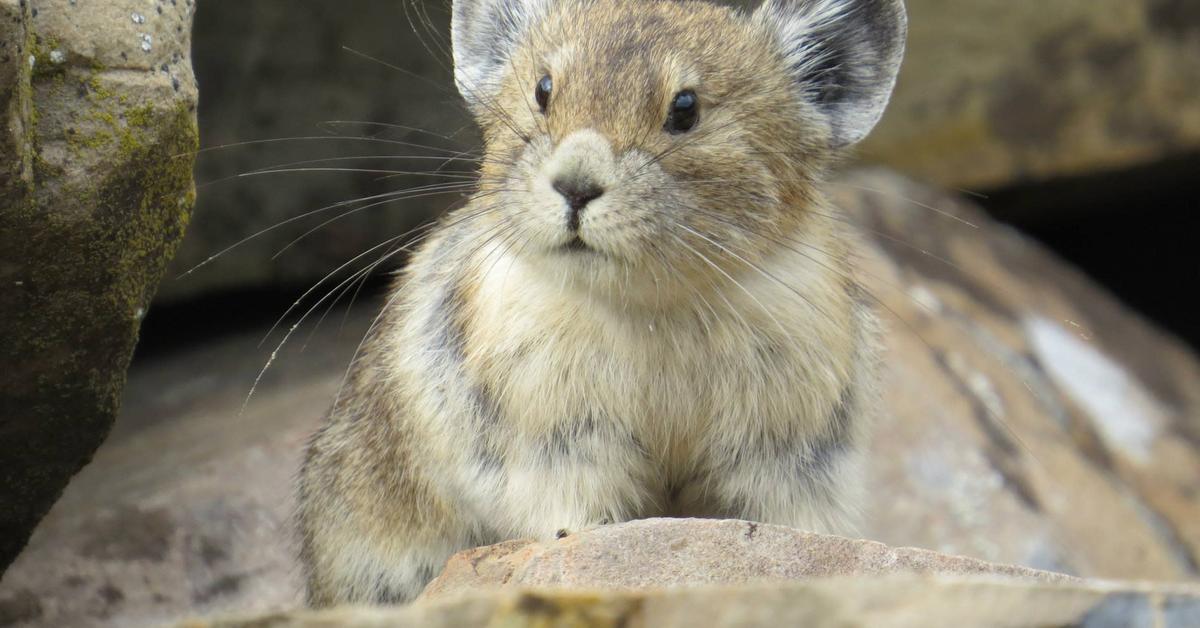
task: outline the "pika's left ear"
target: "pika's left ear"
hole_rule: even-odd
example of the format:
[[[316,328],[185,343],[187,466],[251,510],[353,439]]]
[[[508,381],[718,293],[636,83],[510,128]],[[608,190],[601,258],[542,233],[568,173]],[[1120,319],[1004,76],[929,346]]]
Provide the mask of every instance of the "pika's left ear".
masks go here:
[[[773,33],[797,88],[798,95],[828,115],[832,131],[831,143],[835,147],[849,146],[864,138],[880,119],[892,92],[903,55],[907,28],[907,18],[902,0],[765,0],[752,18]]]

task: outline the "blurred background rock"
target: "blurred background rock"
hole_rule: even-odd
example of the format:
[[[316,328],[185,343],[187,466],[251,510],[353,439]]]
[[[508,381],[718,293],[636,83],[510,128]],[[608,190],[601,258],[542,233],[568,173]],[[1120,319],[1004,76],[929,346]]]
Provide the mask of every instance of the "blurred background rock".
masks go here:
[[[1189,0],[1058,0],[1053,3],[1014,3],[1003,0],[910,0],[910,43],[897,90],[884,121],[859,151],[861,161],[886,165],[918,179],[972,193],[989,212],[1043,241],[1143,312],[1195,344],[1200,343],[1200,322],[1179,304],[1179,293],[1200,282],[1200,258],[1192,251],[1200,223],[1200,52],[1200,4]],[[426,171],[442,162],[430,158],[476,146],[475,130],[453,89],[447,62],[447,3],[358,0],[350,5],[338,2],[203,3],[197,11],[193,52],[201,90],[200,119],[203,145],[215,149],[202,155],[196,176],[201,186],[194,222],[158,296],[158,307],[147,322],[150,347],[164,318],[175,330],[198,300],[214,300],[233,318],[252,315],[264,303],[281,303],[384,238],[411,230],[460,198],[451,192],[367,208],[329,223],[272,259],[282,248],[339,212],[330,209],[276,228],[181,279],[172,279],[249,235],[330,204],[411,186],[426,186],[446,181],[435,177],[334,171],[351,168]],[[283,164],[332,170],[236,176]],[[421,159],[344,160],[296,164],[310,159],[418,155]],[[469,170],[469,163],[448,161],[450,171]],[[434,151],[391,141],[437,146]],[[394,123],[428,131],[388,128]],[[268,143],[229,146],[259,139]]]

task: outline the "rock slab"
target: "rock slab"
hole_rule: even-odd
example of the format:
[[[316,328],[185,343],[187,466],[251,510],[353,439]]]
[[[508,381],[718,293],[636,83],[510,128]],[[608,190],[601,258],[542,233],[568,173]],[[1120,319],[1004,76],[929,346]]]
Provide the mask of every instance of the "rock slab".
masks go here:
[[[197,93],[189,58],[192,2],[115,0],[0,0],[0,187],[0,377],[0,570],[15,558],[35,525],[107,435],[116,415],[140,321],[187,223],[194,197],[191,167],[198,142],[195,115]]]
[[[808,533],[788,527],[736,520],[676,519],[657,518],[604,526],[551,542],[515,541],[463,551],[450,558],[443,572],[429,584],[422,596],[423,600],[493,587],[563,587],[593,589],[634,589],[799,580],[845,576],[874,576],[898,574],[976,575],[983,574],[1053,582],[1073,581],[1069,576],[911,548],[892,548],[877,542]]]

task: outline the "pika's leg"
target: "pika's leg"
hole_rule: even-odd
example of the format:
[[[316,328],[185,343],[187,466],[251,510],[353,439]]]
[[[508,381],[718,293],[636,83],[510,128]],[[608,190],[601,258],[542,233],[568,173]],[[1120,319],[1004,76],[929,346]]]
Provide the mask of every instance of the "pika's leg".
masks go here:
[[[638,441],[613,421],[592,413],[583,419],[563,421],[547,434],[522,441],[509,452],[500,489],[491,498],[498,508],[496,520],[504,523],[504,534],[514,538],[553,539],[602,525],[658,514],[661,504],[657,479],[664,474],[655,472],[649,456]]]
[[[712,456],[703,482],[690,486],[686,496],[706,510],[708,516],[728,517],[784,525],[814,532],[851,535],[856,531],[863,488],[861,443],[864,436],[853,422],[867,419],[852,413],[860,408],[844,395],[829,423],[829,429],[817,435],[796,435],[789,438],[763,434],[752,434],[739,444],[717,452]]]
[[[485,541],[434,493],[398,445],[405,441],[394,433],[365,439],[353,422],[331,422],[312,440],[301,475],[298,511],[302,545],[301,558],[307,582],[307,599],[310,606],[321,607],[337,604],[388,604],[408,602],[421,592],[454,552],[481,544]]]

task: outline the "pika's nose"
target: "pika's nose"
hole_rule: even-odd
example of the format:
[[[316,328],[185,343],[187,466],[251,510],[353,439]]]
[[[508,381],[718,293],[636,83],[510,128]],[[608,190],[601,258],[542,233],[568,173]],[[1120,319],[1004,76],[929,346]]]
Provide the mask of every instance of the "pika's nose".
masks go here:
[[[604,193],[604,189],[592,181],[567,178],[557,178],[552,183],[552,187],[566,199],[568,206],[568,226],[571,231],[577,231],[579,227],[580,213],[587,204]]]

